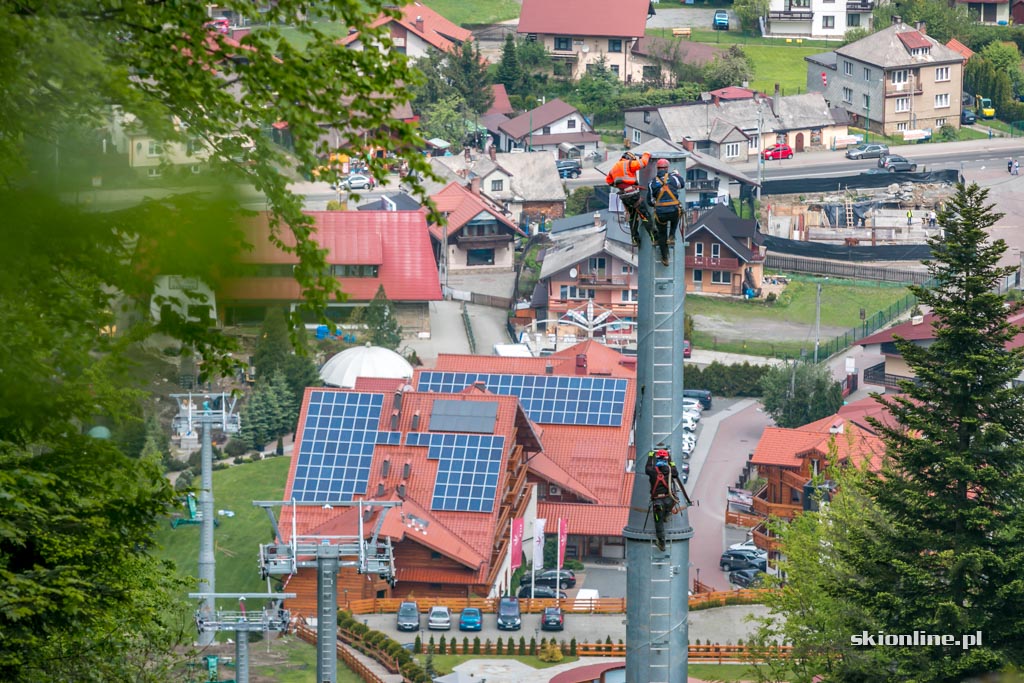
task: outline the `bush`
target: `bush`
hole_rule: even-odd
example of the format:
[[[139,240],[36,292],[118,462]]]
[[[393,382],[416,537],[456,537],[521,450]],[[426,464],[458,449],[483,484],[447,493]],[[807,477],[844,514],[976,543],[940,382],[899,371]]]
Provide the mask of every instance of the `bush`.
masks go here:
[[[446,643],[446,638],[442,635],[440,638],[438,648],[438,654],[442,655],[447,654]]]
[[[468,637],[464,637],[463,640],[462,650],[463,654],[469,653],[470,649],[470,646]]]
[[[224,452],[229,456],[235,457],[244,455],[249,451],[249,447],[242,440],[231,438],[224,447]]]
[[[475,637],[473,641],[473,654],[478,656],[481,652],[481,645],[479,637]]]
[[[769,292],[766,297],[765,300],[766,303],[769,304],[775,303],[778,297],[775,292]]]
[[[526,651],[526,647],[525,638],[522,636],[520,636],[518,647],[518,656],[525,656]]]
[[[574,636],[570,641],[569,646],[569,655],[575,657],[577,654],[577,642]]]
[[[500,655],[504,653],[503,648],[504,642],[503,644],[503,639],[499,636],[496,643],[496,654]]]
[[[423,651],[421,637],[417,635],[414,641],[414,652],[420,655]]]
[[[563,660],[564,656],[558,643],[553,638],[550,642],[541,647],[541,651],[538,657],[541,661],[548,662],[559,662]]]
[[[537,653],[537,644],[535,638],[531,638],[529,645],[529,655],[534,657]]]

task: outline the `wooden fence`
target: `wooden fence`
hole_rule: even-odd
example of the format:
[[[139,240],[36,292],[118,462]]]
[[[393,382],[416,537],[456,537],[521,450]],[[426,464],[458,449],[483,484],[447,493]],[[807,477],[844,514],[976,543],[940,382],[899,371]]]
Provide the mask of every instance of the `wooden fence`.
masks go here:
[[[381,678],[339,642],[337,645],[337,652],[338,656],[352,672],[368,683],[384,683],[383,679]],[[317,635],[315,630],[310,628],[304,624],[299,624],[295,630],[295,634],[302,640],[315,646],[317,641]]]
[[[899,283],[925,284],[932,276],[923,268],[901,268],[886,266],[869,265],[863,262],[850,262],[768,253],[765,258],[764,267],[768,269],[836,277],[853,280],[870,280]]]

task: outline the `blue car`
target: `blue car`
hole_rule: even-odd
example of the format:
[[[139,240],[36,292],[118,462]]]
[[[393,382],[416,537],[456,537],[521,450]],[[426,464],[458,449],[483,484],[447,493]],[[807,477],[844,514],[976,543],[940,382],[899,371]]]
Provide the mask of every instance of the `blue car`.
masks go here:
[[[480,631],[482,628],[482,615],[480,609],[476,608],[465,608],[461,613],[459,621],[459,631]]]

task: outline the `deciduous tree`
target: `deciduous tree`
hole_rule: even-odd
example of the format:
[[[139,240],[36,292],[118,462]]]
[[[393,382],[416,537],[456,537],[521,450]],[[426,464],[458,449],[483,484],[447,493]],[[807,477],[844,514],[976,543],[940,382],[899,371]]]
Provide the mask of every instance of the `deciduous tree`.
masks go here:
[[[828,366],[794,362],[788,365],[776,366],[766,371],[761,380],[762,400],[765,410],[780,427],[797,427],[834,414],[842,404],[841,388],[838,382],[834,381]]]

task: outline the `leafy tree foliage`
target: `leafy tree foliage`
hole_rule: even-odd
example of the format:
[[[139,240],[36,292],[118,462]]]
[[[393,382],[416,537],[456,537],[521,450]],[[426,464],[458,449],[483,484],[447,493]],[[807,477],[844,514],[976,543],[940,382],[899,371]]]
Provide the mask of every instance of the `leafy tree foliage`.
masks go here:
[[[733,5],[733,10],[739,19],[744,30],[749,31],[756,31],[760,17],[767,16],[770,2],[767,0],[736,0]]]
[[[469,114],[483,114],[493,103],[493,93],[489,86],[488,62],[482,57],[476,44],[471,41],[467,41],[452,50],[446,61],[448,81],[452,89],[459,94],[466,105]]]
[[[584,186],[574,189],[567,198],[565,212],[565,216],[573,216],[591,212],[590,205],[595,192],[593,186]]]
[[[603,117],[611,116],[614,112],[614,101],[620,90],[621,85],[617,77],[608,67],[606,59],[602,56],[598,61],[590,65],[586,73],[579,79],[576,90],[576,98],[581,104],[584,111],[589,113],[593,121]]]
[[[242,428],[238,438],[249,447],[260,450],[277,436],[294,430],[298,414],[299,403],[289,389],[283,374],[280,370],[275,370],[270,374],[259,378],[246,404],[241,416]]]
[[[902,18],[903,23],[913,27],[918,22],[925,22],[928,35],[943,43],[960,34],[974,22],[965,6],[958,3],[953,5],[933,0],[904,0],[899,2],[877,4],[873,13],[875,27],[884,28],[891,25],[893,16],[898,15]]]
[[[311,236],[300,198],[288,191],[289,171],[312,167],[327,149],[322,127],[331,126],[333,139],[365,141],[365,147],[346,150],[364,158],[374,175],[384,176],[386,160],[369,156],[369,149],[389,150],[408,157],[414,190],[423,195],[417,177],[430,175],[417,129],[389,116],[395,104],[407,101],[418,76],[396,49],[350,51],[313,24],[295,20],[307,5],[293,0],[231,6],[236,13],[269,26],[236,41],[205,28],[207,9],[202,3],[35,1],[0,6],[0,83],[11,96],[0,99],[0,214],[18,230],[0,230],[0,249],[8,256],[0,276],[0,544],[0,681],[169,680],[164,652],[195,633],[167,620],[183,591],[167,568],[147,554],[155,526],[172,503],[172,491],[153,460],[159,446],[145,442],[140,457],[128,458],[116,444],[81,437],[81,428],[100,419],[116,428],[137,413],[138,394],[124,372],[130,352],[155,331],[175,337],[200,357],[205,378],[233,372],[232,341],[204,321],[188,319],[169,304],[156,322],[148,316],[156,275],[176,274],[217,285],[245,245],[234,188],[225,185],[213,202],[201,196],[168,194],[124,209],[97,211],[75,204],[75,191],[102,167],[100,131],[116,105],[157,140],[182,143],[197,140],[210,152],[211,175],[231,183],[242,180],[263,192],[274,218],[275,238],[301,258],[296,270],[307,305],[317,312],[340,292]],[[321,16],[360,30],[365,40],[392,47],[386,28],[369,25],[383,9],[382,1],[317,3]],[[276,121],[287,121],[295,148],[287,155],[262,132]],[[276,27],[292,23],[307,41],[301,51],[284,39]],[[134,451],[135,438],[120,442]]]
[[[717,57],[705,67],[704,74],[705,87],[710,90],[740,84],[753,78],[754,70],[752,62],[739,45],[732,45],[726,54]]]
[[[775,366],[766,371],[761,380],[762,400],[765,410],[780,427],[797,427],[834,414],[842,404],[841,388],[838,382],[834,381],[827,366],[795,362],[791,365]]]
[[[373,345],[393,350],[397,349],[402,339],[402,329],[398,322],[394,307],[387,298],[382,284],[371,302],[364,308],[356,309],[352,317],[353,322],[365,324],[368,329],[368,340]]]
[[[466,141],[470,131],[467,123],[465,102],[459,94],[453,93],[428,106],[422,113],[422,126],[425,133],[432,137],[437,137],[452,143],[457,152]]]
[[[254,357],[257,378],[270,377],[277,372],[281,373],[286,385],[286,390],[295,404],[299,405],[306,387],[321,385],[315,364],[308,354],[305,330],[298,330],[296,336],[298,344],[294,349],[290,339],[286,320],[282,309],[274,307],[268,310],[257,341]]]

